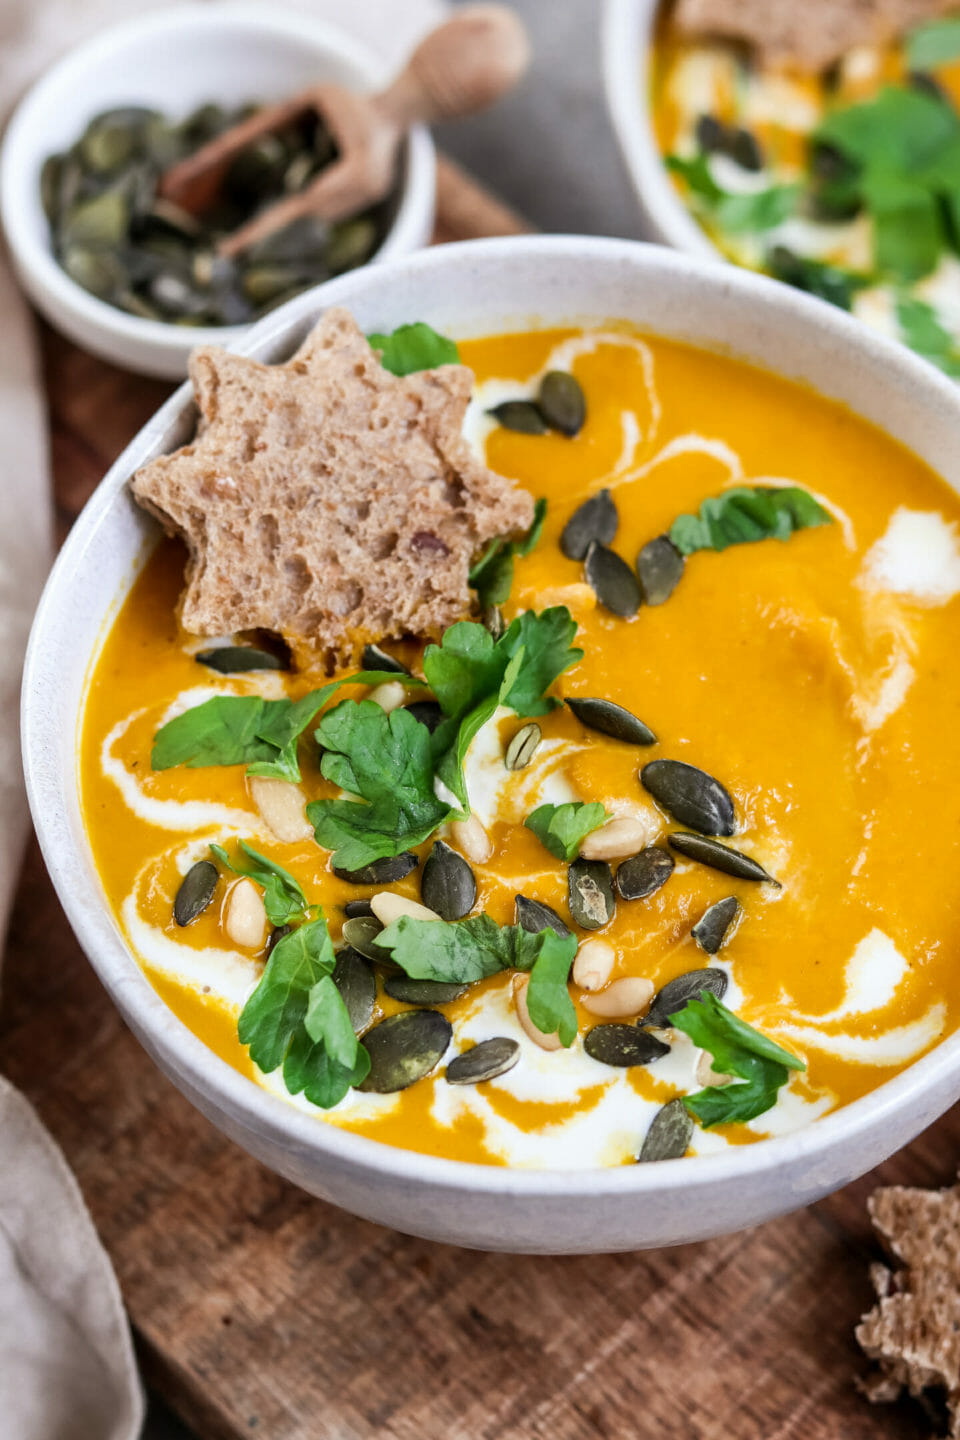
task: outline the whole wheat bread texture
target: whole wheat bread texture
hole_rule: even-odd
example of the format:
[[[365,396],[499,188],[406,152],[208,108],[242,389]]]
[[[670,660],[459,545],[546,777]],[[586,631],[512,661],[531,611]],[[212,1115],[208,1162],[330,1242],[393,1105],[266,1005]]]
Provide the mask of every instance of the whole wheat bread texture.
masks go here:
[[[680,31],[699,36],[714,36],[747,42],[767,64],[788,65],[813,74],[823,70],[857,46],[883,45],[918,23],[956,8],[956,0],[678,0],[673,16]]]
[[[916,1397],[929,1387],[945,1390],[950,1417],[950,1436],[960,1437],[960,1185],[938,1191],[901,1187],[886,1187],[874,1192],[868,1203],[871,1217],[893,1257],[903,1264],[897,1270],[878,1263],[871,1267],[871,1276],[879,1301],[857,1327],[856,1337],[867,1355],[879,1363],[879,1369],[862,1387],[873,1401],[895,1400],[904,1386]]]
[[[201,418],[194,441],[138,470],[131,482],[134,496],[171,531],[184,537],[190,553],[180,617],[185,629],[204,636],[261,628],[281,633],[304,663],[352,659],[365,641],[411,634],[432,638],[471,610],[467,575],[471,559],[492,537],[518,534],[532,523],[532,497],[479,462],[461,433],[473,382],[471,370],[455,364],[398,378],[386,371],[347,310],[328,310],[291,360],[271,367],[212,347],[195,350],[189,366]]]

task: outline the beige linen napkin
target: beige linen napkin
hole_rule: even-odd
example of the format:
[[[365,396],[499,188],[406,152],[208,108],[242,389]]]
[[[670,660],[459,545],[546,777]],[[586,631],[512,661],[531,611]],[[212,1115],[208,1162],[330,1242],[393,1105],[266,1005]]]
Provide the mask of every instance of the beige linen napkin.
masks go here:
[[[129,1330],[116,1280],[67,1163],[29,1104],[0,1075],[0,1440],[135,1440],[142,1426],[143,1404]],[[0,748],[0,937],[4,932],[28,823],[20,775],[17,714],[22,655],[31,616],[50,558],[51,510],[44,411],[31,321],[0,250],[0,439],[5,459],[0,481]],[[131,16],[125,0],[0,0],[0,119],[4,119],[27,84],[73,44],[109,22]],[[443,15],[442,0],[284,0],[285,4],[340,24],[395,66],[423,33]]]

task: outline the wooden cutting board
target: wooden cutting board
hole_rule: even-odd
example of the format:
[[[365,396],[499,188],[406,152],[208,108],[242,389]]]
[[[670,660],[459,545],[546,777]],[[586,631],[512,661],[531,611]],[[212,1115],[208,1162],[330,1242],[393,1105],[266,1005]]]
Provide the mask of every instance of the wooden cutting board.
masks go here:
[[[941,1185],[953,1181],[960,1152],[960,1107],[874,1174],[806,1211],[743,1234],[661,1252],[559,1259],[481,1254],[408,1238],[338,1212],[279,1179],[221,1136],[171,1087],[125,1028],[72,937],[34,846],[24,867],[9,939],[0,1027],[1,1068],[29,1096],[68,1156],[120,1278],[147,1379],[205,1440],[604,1440],[921,1440],[931,1428],[919,1404],[870,1407],[854,1386],[866,1366],[853,1341],[853,1326],[871,1300],[866,1267],[878,1253],[865,1213],[865,1196],[878,1183]],[[172,387],[126,375],[43,332],[59,525],[63,534],[95,483]],[[441,174],[438,240],[516,229],[523,224],[448,163]]]

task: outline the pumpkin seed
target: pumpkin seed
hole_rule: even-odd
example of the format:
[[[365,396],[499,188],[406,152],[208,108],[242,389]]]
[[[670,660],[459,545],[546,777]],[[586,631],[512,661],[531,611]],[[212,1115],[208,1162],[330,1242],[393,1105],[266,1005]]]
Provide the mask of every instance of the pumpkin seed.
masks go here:
[[[599,603],[610,612],[623,618],[630,618],[636,614],[641,602],[640,588],[634,572],[617,553],[594,540],[589,544],[584,561],[584,572],[587,582],[595,592]]]
[[[736,830],[733,802],[728,792],[719,782],[705,772],[684,762],[666,759],[648,762],[640,771],[641,783],[661,806],[677,821],[705,835],[731,836]]]
[[[469,864],[460,854],[442,841],[436,840],[424,866],[421,878],[421,898],[426,906],[448,922],[459,920],[469,913],[476,900],[477,889],[475,876]]]
[[[497,605],[488,605],[484,611],[482,619],[485,627],[496,642],[505,634],[506,625],[502,611]]]
[[[728,134],[726,126],[712,114],[704,113],[699,116],[695,128],[695,135],[698,146],[701,152],[708,154],[724,150]]]
[[[279,656],[251,646],[225,646],[198,652],[194,656],[196,661],[221,674],[228,674],[267,670],[278,671],[289,668]]]
[[[69,245],[63,251],[61,257],[62,267],[72,280],[84,289],[99,298],[109,300],[125,287],[127,276],[118,255],[114,252],[88,248],[77,245]]]
[[[126,237],[130,216],[129,200],[118,190],[110,189],[90,199],[78,202],[65,215],[60,230],[60,239],[63,246],[81,246],[109,248],[119,247]]]
[[[268,955],[272,952],[276,945],[287,935],[292,932],[292,928],[288,923],[281,926],[274,926],[267,938],[266,950]]]
[[[619,865],[616,874],[616,887],[621,897],[628,901],[648,898],[659,890],[669,879],[674,869],[675,863],[668,850],[658,846],[650,846],[625,860]]]
[[[586,728],[625,742],[643,746],[657,744],[657,737],[647,725],[625,708],[609,700],[598,698],[567,698],[565,702]]]
[[[359,1034],[367,1027],[372,1019],[376,997],[376,978],[368,960],[352,947],[346,946],[338,952],[332,979],[342,998],[354,1031]]]
[[[210,904],[219,879],[219,873],[213,862],[202,860],[193,865],[187,872],[179,886],[173,903],[173,916],[176,924],[181,927],[185,927],[198,917]]]
[[[615,537],[619,522],[618,512],[608,489],[603,489],[582,503],[567,522],[560,536],[560,547],[563,555],[575,560],[583,560],[591,543],[595,541],[608,546]]]
[[[645,1026],[664,1028],[669,1026],[671,1016],[685,1007],[689,1001],[699,998],[703,991],[711,992],[718,1000],[722,999],[728,987],[728,977],[725,971],[715,966],[711,966],[684,973],[667,983],[655,996],[646,1015],[640,1023]]]
[[[598,1025],[587,1032],[584,1039],[584,1050],[592,1058],[605,1065],[623,1068],[649,1064],[669,1053],[671,1047],[636,1025],[613,1023]]]
[[[458,1055],[446,1066],[445,1079],[452,1084],[476,1084],[491,1080],[513,1068],[520,1056],[520,1045],[509,1037],[494,1037],[476,1045]]]
[[[431,733],[437,729],[445,717],[440,706],[436,701],[428,700],[415,702],[405,707],[406,711],[421,723],[425,725]]]
[[[487,412],[505,428],[514,432],[532,435],[544,435],[550,432],[536,403],[528,400],[504,401]]]
[[[387,995],[399,1001],[415,1005],[443,1005],[451,1003],[467,993],[468,985],[424,979],[415,979],[401,973],[387,977],[384,983],[384,989]]]
[[[339,878],[353,884],[385,886],[395,883],[404,878],[416,868],[419,862],[418,857],[412,852],[407,851],[393,857],[384,857],[356,870],[348,870],[333,866],[333,873]]]
[[[568,872],[568,903],[573,920],[584,929],[593,930],[599,929],[612,919],[615,911],[612,870],[605,861],[578,859],[570,865]]]
[[[515,923],[530,933],[539,933],[547,928],[551,929],[561,938],[565,938],[572,933],[567,925],[553,908],[543,902],[518,894],[515,898]]]
[[[751,881],[769,883],[780,889],[780,884],[755,859],[716,840],[702,835],[685,832],[674,832],[667,837],[672,848],[686,857],[735,877]]]
[[[530,722],[519,730],[512,738],[507,747],[504,758],[505,768],[511,771],[518,771],[530,764],[542,740],[542,732],[540,726],[534,722]]]
[[[736,164],[747,171],[756,172],[762,169],[764,164],[764,157],[762,149],[756,137],[748,129],[738,128],[730,135],[725,146],[726,152]]]
[[[369,900],[352,900],[344,904],[343,908],[345,917],[349,919],[373,915],[372,907]]]
[[[367,1032],[364,1041],[371,1063],[370,1073],[358,1088],[364,1092],[391,1093],[405,1089],[430,1073],[443,1057],[452,1036],[452,1028],[448,1020],[438,1010],[418,1009],[401,1012],[380,1022]]]
[[[685,558],[667,536],[660,536],[649,542],[641,549],[637,557],[636,567],[643,599],[646,604],[654,606],[664,603],[671,595],[682,577],[685,566]]]
[[[562,371],[550,371],[542,379],[538,394],[538,407],[543,419],[549,427],[569,437],[573,437],[578,434],[586,419],[586,401],[581,387],[573,375]]]
[[[362,669],[373,671],[382,671],[410,676],[411,672],[408,667],[387,652],[373,644],[366,644],[362,652]]]
[[[693,1119],[681,1098],[675,1098],[663,1106],[655,1115],[642,1144],[637,1163],[643,1163],[680,1158],[686,1153],[694,1128]]]
[[[340,223],[332,228],[325,256],[326,263],[331,273],[335,275],[363,264],[369,258],[377,244],[378,233],[374,222],[368,218],[358,218]]]
[[[728,930],[738,913],[740,906],[736,897],[729,896],[710,906],[692,929],[692,936],[701,949],[711,955],[717,953],[723,944]]]
[[[104,175],[117,170],[131,158],[137,144],[137,135],[134,127],[105,116],[102,120],[91,122],[78,143],[78,153],[87,169]]]
[[[389,959],[387,952],[373,943],[385,928],[373,914],[346,918],[342,927],[342,937],[345,943],[366,958],[379,961]]]

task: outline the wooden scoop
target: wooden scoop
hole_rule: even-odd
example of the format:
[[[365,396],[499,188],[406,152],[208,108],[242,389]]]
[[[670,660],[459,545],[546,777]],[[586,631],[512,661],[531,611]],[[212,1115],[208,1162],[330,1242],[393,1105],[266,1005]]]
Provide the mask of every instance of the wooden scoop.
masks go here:
[[[219,253],[230,257],[307,214],[334,223],[382,199],[393,185],[398,147],[407,129],[415,123],[431,124],[469,115],[490,105],[518,81],[529,61],[529,46],[523,25],[513,11],[499,4],[480,4],[466,8],[430,33],[415,50],[404,69],[383,93],[363,96],[333,84],[315,86],[289,101],[263,109],[164,172],[158,193],[192,214],[202,213],[215,202],[231,159],[258,137],[282,129],[312,109],[322,119],[335,140],[339,156],[303,191],[276,203],[219,243]]]

